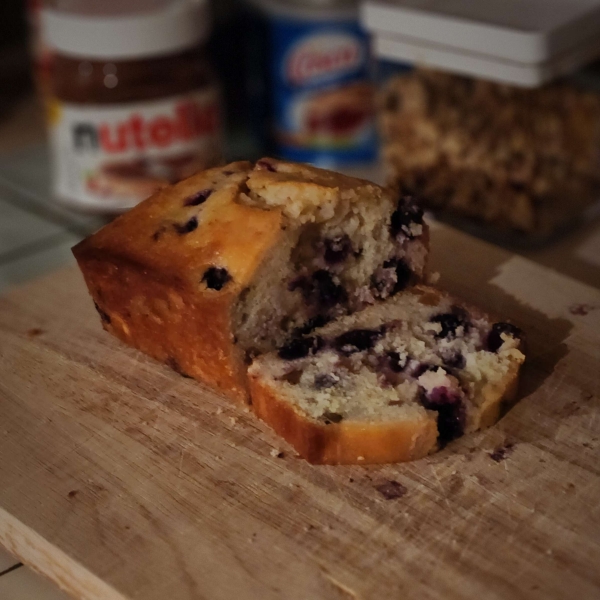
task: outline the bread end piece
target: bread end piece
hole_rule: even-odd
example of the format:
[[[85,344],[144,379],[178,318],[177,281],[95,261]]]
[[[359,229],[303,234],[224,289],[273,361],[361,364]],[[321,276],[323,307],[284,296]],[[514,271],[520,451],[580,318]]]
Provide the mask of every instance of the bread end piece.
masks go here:
[[[362,423],[353,421],[325,424],[318,423],[298,412],[265,382],[250,373],[249,382],[254,411],[258,417],[273,428],[277,434],[284,438],[307,461],[314,464],[379,464],[405,462],[422,458],[438,449],[437,439],[438,433],[435,417],[428,415],[409,421]]]
[[[233,350],[227,312],[223,310],[223,298],[212,299],[200,298],[182,282],[149,271],[118,257],[96,256],[92,247],[83,243],[72,249],[100,317],[103,328],[127,344],[164,363],[182,375],[205,382],[240,402],[248,402],[248,393],[243,374],[246,367]],[[212,347],[213,353],[198,352],[198,339],[203,339],[203,347]]]
[[[280,216],[276,211],[260,211],[251,222],[247,213],[257,211],[237,204],[235,200],[251,166],[241,162],[206,171],[158,192],[74,247],[73,252],[105,329],[129,345],[168,365],[179,373],[202,381],[239,401],[248,402],[248,396],[243,356],[236,346],[231,327],[231,312],[233,304],[265,252],[278,236]],[[227,267],[227,281],[211,290],[202,275],[223,266]],[[196,206],[206,200],[199,193],[207,197],[206,203],[201,206],[203,216],[197,217]],[[232,237],[233,242],[225,247],[222,240]],[[193,227],[177,231],[192,221]]]

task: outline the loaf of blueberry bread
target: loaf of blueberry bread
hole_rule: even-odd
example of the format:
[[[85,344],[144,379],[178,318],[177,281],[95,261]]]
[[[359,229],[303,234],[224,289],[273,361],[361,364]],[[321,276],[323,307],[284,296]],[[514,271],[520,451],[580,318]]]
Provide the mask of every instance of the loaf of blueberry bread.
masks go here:
[[[250,388],[256,413],[310,462],[335,464],[400,462],[423,457],[455,438],[497,422],[504,407],[514,400],[520,368],[525,359],[521,331],[512,324],[500,322],[434,288],[418,285],[389,300],[333,322],[256,359],[249,369]]]
[[[254,356],[275,349],[331,320],[392,297],[425,274],[428,246],[428,232],[421,208],[409,197],[398,198],[395,193],[369,182],[302,165],[264,159],[255,164],[240,162],[202,172],[173,186],[166,187],[76,246],[73,250],[105,328],[124,341],[185,374],[203,381],[238,399],[247,399],[247,367]]]

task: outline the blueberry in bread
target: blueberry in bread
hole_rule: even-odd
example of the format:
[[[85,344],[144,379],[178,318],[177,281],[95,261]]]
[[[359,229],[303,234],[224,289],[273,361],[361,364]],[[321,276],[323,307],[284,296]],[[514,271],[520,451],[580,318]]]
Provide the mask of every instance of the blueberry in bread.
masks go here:
[[[423,457],[459,436],[493,424],[500,417],[503,406],[514,400],[520,367],[525,360],[523,334],[515,325],[495,321],[476,308],[469,307],[436,288],[418,285],[389,300],[333,322],[256,359],[249,369],[250,388],[255,412],[310,462],[335,464],[400,462]]]
[[[397,195],[372,183],[299,164],[263,159],[254,166],[244,161],[203,172],[161,190],[75,247],[74,252],[105,328],[129,344],[187,374],[220,389],[237,399],[247,399],[246,369],[252,357],[290,343],[327,322],[393,296],[424,275],[428,250],[428,233],[420,206],[411,198]]]

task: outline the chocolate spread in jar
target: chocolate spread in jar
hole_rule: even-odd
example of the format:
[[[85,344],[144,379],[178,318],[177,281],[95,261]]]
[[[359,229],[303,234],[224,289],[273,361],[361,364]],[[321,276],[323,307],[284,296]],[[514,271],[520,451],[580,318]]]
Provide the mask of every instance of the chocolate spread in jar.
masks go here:
[[[202,48],[206,33],[206,11],[203,2],[191,3],[186,0],[163,0],[159,9],[120,14],[109,20],[85,13],[66,13],[56,10],[46,10],[45,15],[48,36],[56,51],[49,118],[55,195],[61,201],[78,208],[111,213],[126,210],[166,185],[176,182],[218,162],[221,156],[221,141],[218,86]]]

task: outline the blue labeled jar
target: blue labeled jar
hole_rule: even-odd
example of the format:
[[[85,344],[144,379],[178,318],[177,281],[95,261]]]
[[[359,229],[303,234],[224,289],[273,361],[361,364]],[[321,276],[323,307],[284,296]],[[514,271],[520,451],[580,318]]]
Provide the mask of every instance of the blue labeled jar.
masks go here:
[[[358,4],[351,0],[254,0],[254,4],[260,8],[266,20],[264,41],[268,48],[266,55],[266,87],[267,126],[269,137],[269,151],[287,160],[306,162],[330,168],[372,163],[377,158],[377,143],[374,114],[374,90],[369,38],[358,22]]]

